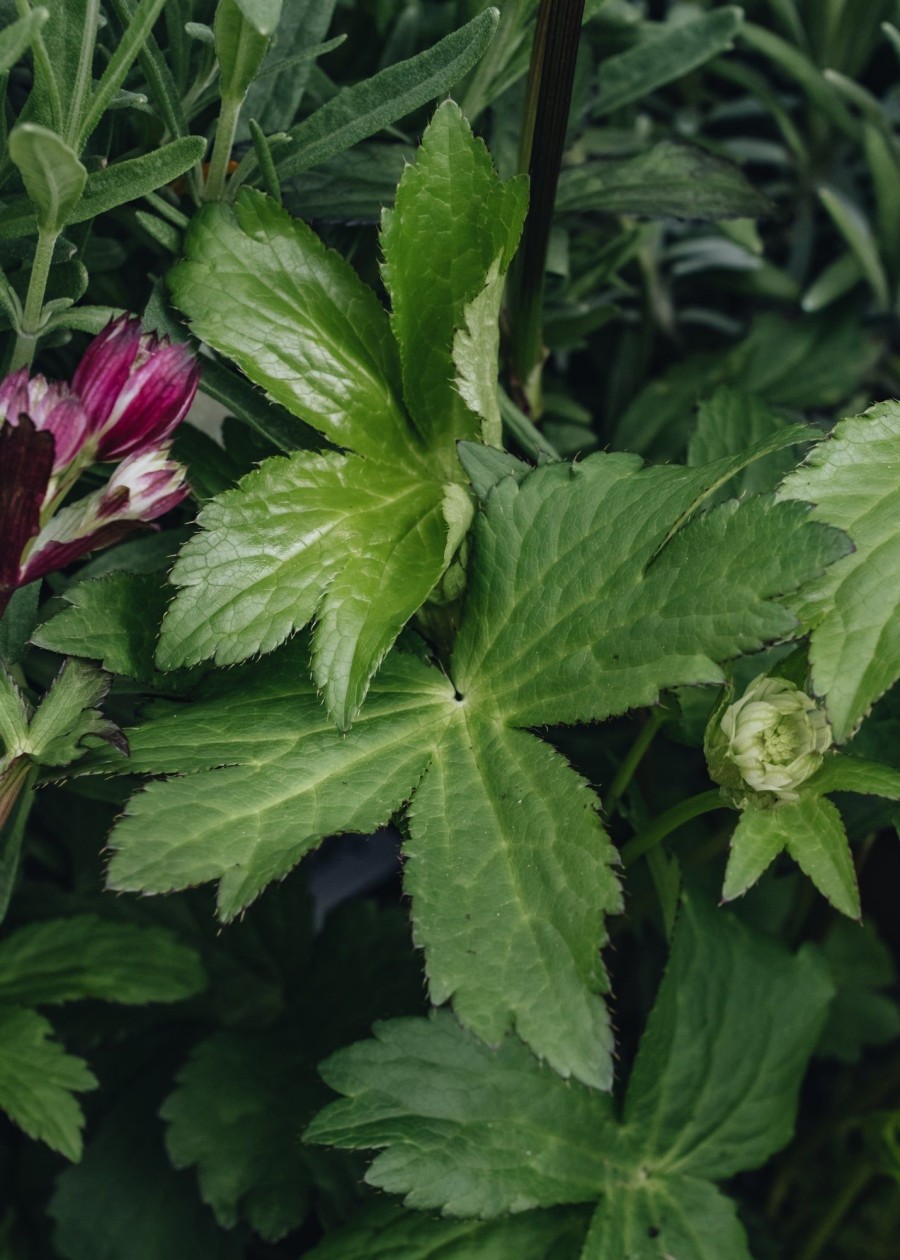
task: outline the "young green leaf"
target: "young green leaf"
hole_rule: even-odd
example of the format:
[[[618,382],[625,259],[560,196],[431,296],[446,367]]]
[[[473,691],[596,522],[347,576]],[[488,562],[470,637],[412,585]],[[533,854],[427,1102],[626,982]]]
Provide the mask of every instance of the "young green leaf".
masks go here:
[[[615,1260],[631,1253],[647,1260],[676,1255],[695,1260],[748,1260],[746,1244],[732,1208],[709,1183],[760,1164],[790,1138],[800,1084],[833,992],[823,967],[810,950],[794,957],[769,938],[753,933],[691,892],[678,919],[669,966],[647,1025],[627,1090],[623,1122],[617,1121],[610,1103],[579,1083],[565,1084],[509,1036],[494,1051],[470,1039],[448,1015],[376,1025],[375,1039],[338,1052],[321,1067],[325,1081],[345,1097],[323,1109],[306,1132],[307,1141],[379,1151],[366,1176],[371,1184],[404,1196],[409,1206],[436,1207],[451,1215],[493,1216],[538,1205],[600,1201],[582,1257]]]
[[[272,31],[280,16],[281,0],[219,0],[216,11],[215,26],[216,53],[220,71],[220,92],[222,99],[242,102],[266,55]]]
[[[55,918],[22,926],[0,942],[0,1002],[40,1005],[90,998],[130,1005],[177,1001],[192,995],[204,987],[205,977],[197,954],[165,929],[104,920],[94,915],[77,915],[67,918]]]
[[[420,147],[415,165],[408,166],[400,182],[393,210],[384,212],[381,240],[385,258],[383,273],[392,304],[392,327],[400,350],[405,400],[416,426],[430,447],[480,435],[479,407],[490,410],[496,446],[499,438],[499,418],[496,398],[497,328],[502,281],[517,246],[527,206],[527,181],[520,176],[503,183],[497,176],[485,145],[475,138],[457,106],[447,101],[437,110]],[[493,399],[475,385],[473,334],[482,337],[488,335],[479,348],[484,354],[494,391]],[[454,347],[457,331],[468,327],[456,355],[462,358],[466,383],[461,397],[454,380]]]
[[[31,1137],[42,1141],[71,1160],[77,1160],[81,1157],[83,1117],[80,1106],[72,1094],[96,1088],[97,1082],[82,1059],[67,1054],[52,1037],[53,1030],[48,1022],[35,1011],[12,1005],[0,1007],[0,1107],[18,1127]]]
[[[37,764],[54,767],[66,766],[84,754],[84,739],[94,736],[113,741],[122,750],[116,727],[96,707],[109,690],[109,677],[85,662],[75,659],[66,659],[31,721],[26,744],[21,750]]]
[[[59,234],[81,199],[87,178],[87,172],[74,151],[55,133],[37,124],[25,122],[15,127],[9,137],[9,156],[19,170],[29,198],[34,207],[37,222],[41,231],[50,235]]]
[[[823,797],[805,793],[795,802],[783,802],[769,809],[748,809],[743,811],[733,837],[722,897],[727,901],[742,894],[754,883],[780,852],[787,851],[824,896],[842,913],[857,920],[860,916],[859,892],[848,839],[839,812],[833,804]]]
[[[810,656],[814,692],[822,697],[838,744],[850,738],[875,701],[900,677],[900,524],[896,510],[897,483],[895,471],[900,454],[900,404],[887,401],[837,425],[827,440],[814,449],[803,466],[785,480],[779,498],[812,502],[814,519],[845,529],[854,543],[854,552],[841,560],[810,589],[798,611],[812,633]]]

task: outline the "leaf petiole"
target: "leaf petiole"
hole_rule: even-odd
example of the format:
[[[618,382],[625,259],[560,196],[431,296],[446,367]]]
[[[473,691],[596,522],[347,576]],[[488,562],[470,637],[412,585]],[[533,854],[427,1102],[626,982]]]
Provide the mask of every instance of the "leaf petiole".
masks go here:
[[[717,788],[686,799],[667,810],[656,818],[650,825],[627,842],[619,852],[625,867],[630,866],[661,842],[670,834],[693,819],[714,810],[731,808],[721,795]]]

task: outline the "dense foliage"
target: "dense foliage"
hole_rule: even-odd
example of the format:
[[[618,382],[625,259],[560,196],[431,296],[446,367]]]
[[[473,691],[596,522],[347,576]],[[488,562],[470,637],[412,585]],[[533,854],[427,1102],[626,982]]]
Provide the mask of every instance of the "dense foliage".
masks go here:
[[[900,352],[900,12],[893,0],[658,0],[502,0],[497,10],[473,0],[0,0],[0,67],[6,98],[0,164],[0,1229],[1,1260],[428,1260],[896,1260],[900,1223],[900,938],[894,904],[900,882]]]

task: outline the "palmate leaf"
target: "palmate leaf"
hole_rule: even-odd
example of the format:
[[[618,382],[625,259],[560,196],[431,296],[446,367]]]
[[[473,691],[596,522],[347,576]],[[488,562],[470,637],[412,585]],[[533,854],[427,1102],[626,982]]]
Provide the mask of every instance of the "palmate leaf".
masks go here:
[[[503,277],[517,243],[525,208],[525,186],[519,179],[503,184],[455,105],[441,106],[426,132],[416,165],[404,171],[393,215],[385,227],[386,277],[394,308],[392,324],[373,291],[309,229],[259,193],[243,190],[234,208],[209,207],[196,217],[186,239],[187,260],[172,271],[173,294],[199,336],[233,360],[275,400],[326,436],[345,452],[301,453],[267,463],[203,509],[199,532],[183,550],[171,578],[180,591],[164,623],[157,661],[168,669],[214,657],[222,665],[273,649],[315,617],[313,671],[330,714],[341,729],[348,729],[386,652],[409,617],[426,601],[452,559],[471,516],[459,510],[464,478],[455,455],[454,440],[482,433],[500,439],[496,396],[497,320]]]
[[[779,599],[847,549],[843,535],[808,521],[807,508],[759,499],[698,515],[698,508],[750,460],[796,437],[788,429],[743,455],[700,468],[642,469],[634,456],[597,455],[576,466],[554,465],[535,470],[464,445],[464,459],[486,500],[475,531],[467,608],[451,667],[452,681],[412,657],[389,656],[349,737],[336,734],[303,673],[304,644],[289,644],[270,660],[208,683],[194,704],[157,707],[147,724],[130,733],[133,771],[151,773],[209,771],[149,786],[133,800],[112,838],[111,885],[154,893],[219,878],[219,913],[229,919],[331,832],[372,830],[408,803],[405,877],[434,1002],[451,999],[471,1030],[495,1042],[511,1027],[557,1071],[608,1088],[612,1066],[599,951],[605,941],[604,917],[620,906],[611,848],[597,817],[597,801],[561,757],[518,726],[603,717],[654,702],[663,687],[721,680],[719,661],[796,633],[796,621]],[[505,474],[491,490],[489,472]],[[776,546],[789,530],[792,548]]]
[[[324,1109],[306,1132],[307,1141],[379,1151],[366,1177],[373,1185],[404,1195],[408,1206],[436,1208],[452,1215],[491,1217],[544,1204],[599,1203],[582,1254],[583,1260],[665,1260],[750,1260],[733,1205],[710,1183],[761,1163],[790,1138],[801,1079],[824,1020],[832,989],[824,968],[811,950],[793,957],[771,939],[753,933],[691,892],[681,909],[668,969],[649,1020],[627,1090],[623,1118],[619,1122],[610,1103],[579,1084],[565,1085],[508,1036],[495,1050],[473,1041],[447,1014],[377,1025],[374,1039],[338,1052],[321,1067],[326,1081],[344,1097]]]
[[[838,744],[850,738],[875,701],[900,677],[900,518],[897,511],[897,462],[900,457],[900,404],[887,401],[837,425],[830,437],[811,453],[804,466],[786,479],[779,496],[813,503],[815,518],[846,530],[854,544],[854,551],[833,567],[806,595],[800,614],[812,632],[810,654],[813,690],[822,697]]]

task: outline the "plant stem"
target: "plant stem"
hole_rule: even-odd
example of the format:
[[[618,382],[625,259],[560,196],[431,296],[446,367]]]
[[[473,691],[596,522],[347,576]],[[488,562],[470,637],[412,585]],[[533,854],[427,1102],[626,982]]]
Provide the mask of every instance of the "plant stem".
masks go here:
[[[625,792],[657,732],[665,722],[667,714],[661,705],[652,710],[618,769],[604,798],[604,805],[607,813],[612,814]]]
[[[69,107],[64,138],[67,143],[74,148],[80,129],[86,101],[89,96],[92,83],[92,71],[97,31],[100,14],[100,0],[88,0],[85,9],[85,19],[78,65]]]
[[[843,1184],[803,1247],[797,1255],[796,1260],[817,1260],[855,1202],[873,1177],[873,1170],[862,1160]]]
[[[60,233],[39,232],[22,319],[8,371],[12,373],[23,367],[31,367],[41,326],[44,298],[55,245]]]
[[[512,324],[512,367],[520,403],[534,415],[540,415],[540,371],[542,360],[542,312],[546,258],[571,101],[575,67],[585,0],[541,0],[538,14],[527,87],[520,150],[520,169],[530,174],[531,199],[522,242],[510,272],[507,302]]]
[[[220,111],[216,129],[216,135],[207,178],[203,191],[203,201],[218,201],[223,198],[229,162],[239,119],[242,100],[230,97],[224,97],[221,102]]]
[[[627,868],[673,832],[695,818],[714,810],[730,808],[723,799],[718,788],[689,798],[670,808],[653,820],[650,825],[627,842],[620,851],[623,863]]]

